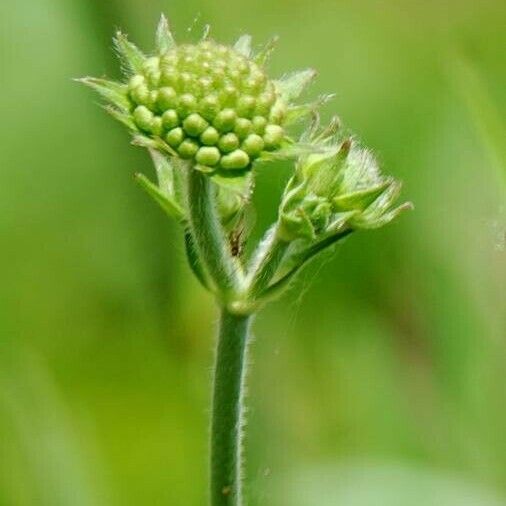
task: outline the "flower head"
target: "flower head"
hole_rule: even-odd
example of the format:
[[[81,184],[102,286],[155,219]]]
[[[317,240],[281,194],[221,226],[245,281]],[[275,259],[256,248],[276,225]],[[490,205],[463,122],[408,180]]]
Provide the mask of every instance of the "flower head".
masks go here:
[[[146,56],[121,33],[116,34],[115,45],[122,60],[127,82],[121,83],[87,77],[81,81],[97,90],[110,104],[108,110],[134,132],[136,143],[162,151],[172,156],[191,161],[193,167],[207,173],[226,175],[242,175],[249,171],[256,160],[271,157],[291,142],[286,130],[287,125],[317,105],[294,106],[293,102],[316,74],[311,70],[298,72],[279,80],[272,80],[266,74],[265,63],[272,44],[256,55],[252,54],[250,36],[242,36],[232,48],[205,38],[197,43],[177,45],[168,27],[166,19],[162,16],[157,33],[157,50],[153,56]]]

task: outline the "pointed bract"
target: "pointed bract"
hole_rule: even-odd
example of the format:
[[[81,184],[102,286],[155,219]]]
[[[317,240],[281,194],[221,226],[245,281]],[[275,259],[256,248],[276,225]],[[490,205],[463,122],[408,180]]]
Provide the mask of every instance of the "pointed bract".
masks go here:
[[[176,43],[174,38],[170,30],[169,24],[166,15],[162,14],[157,28],[156,35],[156,47],[159,54],[162,54],[175,47]]]
[[[136,174],[136,180],[140,185],[162,208],[170,217],[174,218],[178,221],[183,221],[184,217],[184,212],[178,203],[164,193],[143,174]]]
[[[146,59],[145,55],[142,52],[136,45],[129,41],[126,35],[119,31],[118,31],[113,39],[114,45],[122,63],[124,72],[128,75],[141,72],[143,64]]]
[[[258,65],[263,66],[266,64],[275,48],[276,45],[279,40],[279,36],[274,36],[264,47],[259,53],[255,55],[254,60]]]
[[[251,43],[252,45],[252,39],[251,35],[245,34],[240,37],[234,45],[235,51],[244,56],[248,58],[251,56],[252,48]]]
[[[82,83],[98,92],[106,101],[122,111],[129,112],[130,104],[127,95],[127,86],[121,83],[98,78],[88,77],[77,79],[75,81]]]
[[[312,69],[305,69],[307,70],[300,71],[290,74],[275,82],[276,87],[283,99],[288,103],[299,98],[303,92],[316,77],[316,71]]]

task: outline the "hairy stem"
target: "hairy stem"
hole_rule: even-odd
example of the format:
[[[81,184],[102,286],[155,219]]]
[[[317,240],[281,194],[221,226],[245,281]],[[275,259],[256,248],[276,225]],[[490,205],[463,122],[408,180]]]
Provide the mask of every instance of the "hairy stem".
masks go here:
[[[197,250],[205,265],[209,274],[219,291],[226,293],[231,291],[238,285],[237,274],[238,269],[231,256],[229,247],[225,239],[215,206],[215,198],[210,178],[197,170],[190,168],[188,179],[188,201],[190,220]]]
[[[226,309],[222,309],[214,375],[211,430],[211,506],[242,506],[242,483],[241,468],[243,405],[247,349],[251,316],[230,314]]]
[[[266,238],[260,245],[257,252],[254,264],[252,267],[249,282],[249,292],[255,296],[259,295],[269,284],[275,274],[288,247],[289,243],[281,239],[277,232],[277,228],[273,227]]]

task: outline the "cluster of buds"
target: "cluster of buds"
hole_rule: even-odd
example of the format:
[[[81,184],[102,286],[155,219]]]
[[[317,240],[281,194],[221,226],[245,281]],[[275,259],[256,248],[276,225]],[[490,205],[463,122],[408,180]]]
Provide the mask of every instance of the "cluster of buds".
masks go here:
[[[254,162],[260,159],[269,159],[295,143],[286,134],[286,126],[314,109],[318,104],[293,104],[316,74],[311,70],[297,72],[274,81],[267,77],[264,67],[272,45],[253,56],[250,36],[242,36],[232,48],[206,38],[197,43],[176,45],[163,16],[157,34],[157,53],[147,57],[120,32],[115,38],[115,45],[122,60],[126,78],[124,83],[89,77],[79,80],[97,91],[109,102],[108,111],[130,128],[137,144],[162,151],[170,156],[191,162],[192,167],[205,173],[223,176],[242,176],[251,170]]]
[[[128,86],[128,95],[135,124],[142,132],[162,139],[183,159],[194,160],[198,168],[207,172],[248,170],[263,151],[274,151],[281,146],[284,136],[282,124],[286,111],[286,105],[277,92],[273,82],[268,80],[262,68],[254,62],[231,48],[207,40],[194,45],[184,45],[170,49],[163,54],[146,59],[141,72],[131,77]]]
[[[377,228],[391,221],[402,211],[409,208],[411,204],[404,204],[397,207],[392,207],[399,194],[401,186],[394,178],[383,176],[373,155],[350,138],[342,138],[339,131],[339,122],[335,118],[324,131],[318,131],[318,118],[306,133],[307,141],[316,147],[316,152],[301,156],[298,161],[295,172],[288,184],[282,199],[279,216],[279,233],[284,240],[291,241],[300,238],[312,240],[325,235],[339,233],[346,229],[352,230]]]

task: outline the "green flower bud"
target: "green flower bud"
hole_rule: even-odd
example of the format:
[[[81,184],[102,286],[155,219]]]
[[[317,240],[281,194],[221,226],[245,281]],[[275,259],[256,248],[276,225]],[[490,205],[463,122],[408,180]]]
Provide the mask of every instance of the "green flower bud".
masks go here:
[[[263,134],[268,123],[266,118],[262,116],[255,116],[252,121],[252,124],[253,130],[256,134],[263,135]]]
[[[187,138],[179,145],[178,150],[179,155],[184,159],[190,159],[194,157],[197,153],[199,149],[199,145],[196,141],[192,139]]]
[[[234,133],[229,133],[222,136],[219,141],[218,144],[219,149],[224,153],[228,153],[238,148],[239,146],[239,139]]]
[[[210,126],[201,134],[200,139],[200,140],[203,145],[209,145],[207,146],[216,145],[220,138],[219,132],[214,127]]]
[[[151,133],[156,136],[161,136],[163,132],[163,127],[162,118],[159,116],[155,116],[152,121],[151,124]]]
[[[202,118],[199,114],[193,113],[186,118],[183,123],[183,128],[187,134],[193,137],[197,137],[201,135],[205,130],[208,126],[207,121]]]
[[[233,109],[227,108],[218,113],[213,123],[214,126],[221,132],[227,132],[231,131],[234,127],[237,116],[237,113]]]
[[[151,131],[151,126],[154,116],[152,112],[145,106],[141,105],[136,108],[134,112],[134,120],[137,126],[142,130],[147,132]]]
[[[249,120],[245,118],[238,118],[236,121],[234,129],[234,133],[241,139],[243,139],[247,137],[250,132],[251,134],[252,128],[252,122]]]
[[[270,124],[266,126],[265,131],[263,138],[265,145],[266,149],[273,150],[279,147],[283,139],[284,135],[284,131],[282,127],[278,125]]]
[[[170,147],[177,148],[181,144],[185,137],[185,134],[182,128],[178,127],[173,129],[168,132],[165,138],[165,140]]]
[[[195,158],[198,163],[205,166],[215,166],[220,160],[220,151],[215,147],[208,147],[204,146],[199,149],[197,153]]]
[[[164,112],[162,116],[162,120],[164,128],[168,130],[174,128],[180,124],[179,116],[178,115],[176,111],[172,109],[169,109]]]
[[[259,155],[264,148],[264,143],[263,138],[256,134],[250,134],[242,143],[241,147],[250,157],[255,158]]]
[[[177,111],[180,116],[184,118],[197,110],[198,105],[197,100],[194,95],[189,93],[185,93],[180,97],[178,106]]]
[[[243,95],[238,98],[236,107],[237,115],[248,118],[252,116],[254,111],[255,111],[256,101],[254,97],[250,95]]]
[[[159,90],[157,103],[159,107],[162,111],[169,109],[174,109],[178,106],[178,101],[177,92],[171,87],[164,87]]]
[[[237,149],[229,154],[222,157],[221,160],[221,167],[226,170],[238,170],[247,168],[250,163],[250,159],[247,153],[241,149]]]

